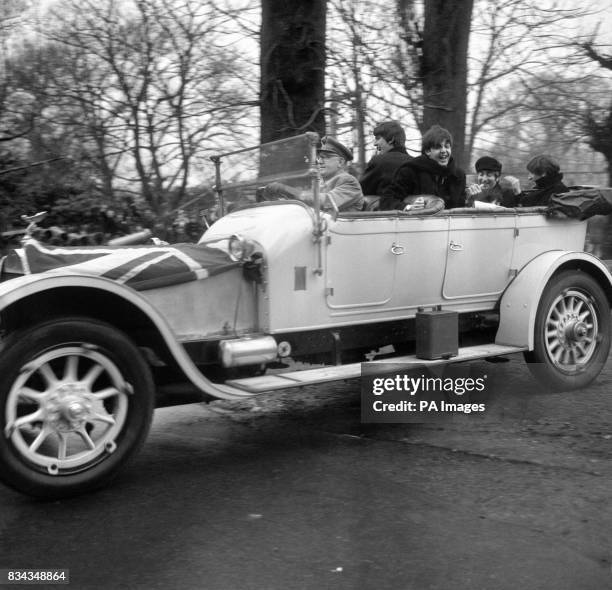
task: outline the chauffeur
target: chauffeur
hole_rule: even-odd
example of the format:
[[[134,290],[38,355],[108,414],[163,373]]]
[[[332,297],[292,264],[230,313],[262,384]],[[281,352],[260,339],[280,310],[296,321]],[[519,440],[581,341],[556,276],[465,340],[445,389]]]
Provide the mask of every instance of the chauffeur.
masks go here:
[[[321,139],[321,146],[317,152],[317,161],[322,179],[320,190],[320,201],[322,209],[328,211],[333,210],[332,199],[340,211],[361,211],[364,203],[362,190],[358,180],[346,171],[346,163],[353,158],[350,150],[334,138],[326,136]],[[265,198],[284,197],[298,199],[312,206],[313,200],[311,192],[297,189],[279,182],[274,182],[267,185],[263,192]]]

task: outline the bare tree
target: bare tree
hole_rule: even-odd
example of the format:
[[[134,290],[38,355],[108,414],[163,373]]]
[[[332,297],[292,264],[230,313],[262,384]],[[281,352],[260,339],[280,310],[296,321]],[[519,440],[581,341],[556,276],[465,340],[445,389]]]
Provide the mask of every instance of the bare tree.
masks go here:
[[[612,187],[612,102],[608,98],[604,107],[599,109],[590,108],[585,116],[584,128],[588,136],[588,143],[595,151],[599,152],[605,157],[608,167],[608,172],[609,176],[608,183]],[[596,46],[593,40],[583,42],[581,46],[588,59],[592,61],[608,72],[612,72],[612,55],[604,53]],[[610,84],[607,89],[610,90]]]
[[[349,72],[343,77],[332,71],[335,80],[334,99],[351,109],[351,101],[367,106],[364,119],[371,122],[370,113],[388,110],[390,117],[402,119],[408,126],[415,125],[421,132],[435,122],[448,127],[455,137],[455,156],[466,165],[470,162],[476,142],[488,139],[493,142],[504,130],[513,110],[521,111],[524,101],[512,90],[525,89],[527,79],[533,84],[533,74],[549,72],[552,64],[562,56],[566,65],[582,17],[589,14],[585,6],[564,8],[554,3],[545,4],[531,0],[501,0],[493,6],[489,0],[460,3],[408,0],[395,0],[392,11],[387,4],[383,15],[376,12],[379,6],[365,0],[352,2],[333,0],[330,5],[342,18],[346,40],[355,31],[355,53],[360,54],[359,85],[353,74],[350,42],[338,43],[338,34],[328,41],[330,55]],[[365,100],[360,100],[356,93],[360,89]],[[506,100],[510,95],[518,97],[515,101]],[[353,116],[353,123],[359,122],[359,117]],[[466,151],[461,155],[463,143]]]
[[[329,128],[331,133],[345,135],[351,131],[350,141],[356,144],[356,167],[361,170],[366,161],[367,127],[372,128],[383,120],[391,118],[391,110],[403,101],[398,100],[385,73],[389,71],[395,55],[395,45],[392,41],[395,15],[387,6],[373,3],[369,0],[331,0],[328,4],[328,56],[326,73],[328,78]]]
[[[477,15],[472,30],[470,58],[471,81],[470,88],[470,113],[467,129],[466,155],[470,160],[478,137],[486,134],[494,135],[499,131],[503,132],[509,115],[513,110],[525,112],[525,93],[531,94],[539,88],[546,88],[551,79],[550,70],[572,46],[572,35],[576,34],[574,29],[587,13],[584,7],[563,8],[529,0],[500,0],[493,11],[487,1],[477,0]],[[537,82],[538,77],[546,81],[542,84]],[[567,58],[562,57],[563,64],[568,64]]]
[[[113,183],[138,181],[142,198],[155,213],[162,213],[177,206],[185,196],[193,166],[204,150],[212,148],[218,138],[228,133],[241,131],[243,114],[255,104],[239,68],[239,54],[223,39],[224,29],[232,17],[231,11],[219,11],[212,0],[135,0],[131,2],[112,0],[65,0],[61,8],[54,11],[56,26],[42,31],[50,41],[65,49],[67,67],[58,75],[55,87],[56,103],[65,112],[66,106],[73,120],[64,122],[79,129],[79,136],[85,139],[106,185],[106,192],[111,191]]]
[[[448,127],[455,137],[456,158],[462,159],[466,112],[467,54],[473,0],[461,0],[453,3],[442,0],[425,0],[423,12],[414,0],[396,0],[393,12],[385,5],[385,15],[380,18],[363,16],[359,17],[351,7],[354,3],[335,0],[334,6],[343,19],[349,33],[351,53],[345,53],[345,68],[350,72],[351,94],[354,103],[363,110],[365,94],[362,90],[367,86],[373,89],[367,96],[374,99],[369,104],[389,105],[396,110],[403,109],[407,116],[400,117],[415,123],[421,131],[435,123]],[[356,116],[358,125],[365,117]],[[368,34],[377,29],[377,36]],[[357,136],[361,144],[364,137]],[[377,10],[372,5],[370,12]]]
[[[28,103],[16,92],[11,78],[10,59],[10,39],[19,30],[21,23],[20,16],[28,6],[28,2],[24,0],[5,0],[0,7],[0,142],[7,142],[24,136],[32,129],[34,122],[34,115],[28,107]]]
[[[495,14],[488,14],[488,26],[480,32],[488,42],[481,47],[478,75],[474,86],[476,99],[472,119],[472,145],[477,142],[486,147],[490,153],[503,157],[509,168],[522,169],[527,158],[540,150],[557,156],[571,177],[585,178],[588,166],[594,174],[603,165],[594,150],[603,154],[610,167],[610,151],[606,144],[609,133],[608,118],[610,111],[610,71],[605,68],[607,56],[596,48],[595,35],[585,35],[585,16],[589,16],[586,5],[565,10],[547,10],[545,6],[526,0],[507,0]],[[594,176],[581,182],[594,182]],[[496,33],[487,38],[485,31]]]

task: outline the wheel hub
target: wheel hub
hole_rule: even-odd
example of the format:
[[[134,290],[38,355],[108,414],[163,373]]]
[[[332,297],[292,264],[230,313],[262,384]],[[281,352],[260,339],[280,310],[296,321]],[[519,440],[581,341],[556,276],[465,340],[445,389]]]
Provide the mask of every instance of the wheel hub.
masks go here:
[[[48,425],[60,432],[69,432],[80,430],[89,420],[92,409],[92,404],[87,388],[78,383],[64,383],[56,388],[48,397],[43,405]]]
[[[581,321],[574,321],[570,322],[566,328],[566,338],[574,343],[584,341],[586,338],[588,331],[588,329],[585,323]]]
[[[574,347],[577,344],[586,340],[588,335],[588,328],[585,322],[580,320],[577,316],[573,316],[562,322],[559,328],[560,333],[559,337],[562,343],[566,346]]]

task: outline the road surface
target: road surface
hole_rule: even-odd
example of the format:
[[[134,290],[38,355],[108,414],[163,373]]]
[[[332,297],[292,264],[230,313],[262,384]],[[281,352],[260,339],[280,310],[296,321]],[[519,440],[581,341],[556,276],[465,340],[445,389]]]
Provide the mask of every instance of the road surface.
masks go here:
[[[361,424],[359,381],[353,381],[264,396],[244,402],[218,402],[158,410],[149,439],[140,455],[111,487],[84,497],[51,503],[38,502],[0,488],[0,568],[69,568],[72,589],[120,589],[293,590],[302,589],[415,590],[601,590],[612,587],[612,399],[612,361],[591,388],[576,393],[544,394],[518,355],[506,364],[471,363],[472,373],[488,374],[490,397],[485,414],[457,416],[432,424]]]

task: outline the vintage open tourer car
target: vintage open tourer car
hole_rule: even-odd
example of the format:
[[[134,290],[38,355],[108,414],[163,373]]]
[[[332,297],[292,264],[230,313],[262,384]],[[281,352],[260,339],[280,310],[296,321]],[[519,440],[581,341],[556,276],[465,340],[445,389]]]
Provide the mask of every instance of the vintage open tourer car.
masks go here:
[[[441,210],[434,198],[426,197],[425,207],[402,211],[365,210],[361,212],[324,211],[315,197],[314,209],[297,200],[256,201],[257,188],[272,180],[311,186],[316,198],[319,185],[315,133],[299,137],[216,157],[217,187],[222,210],[230,201],[235,210],[223,216],[204,233],[198,244],[52,247],[28,237],[2,260],[0,291],[0,480],[17,490],[37,497],[56,498],[88,491],[107,483],[144,442],[156,406],[218,399],[239,399],[265,392],[357,377],[366,358],[375,363],[377,351],[386,350],[385,359],[416,366],[465,361],[523,352],[535,375],[551,388],[582,388],[598,376],[609,354],[612,278],[602,261],[584,251],[586,221],[549,215],[545,208],[479,210],[472,208]],[[422,307],[456,313],[458,346],[456,354],[428,360],[415,357],[418,341],[414,320]],[[221,173],[232,181],[221,184]]]

